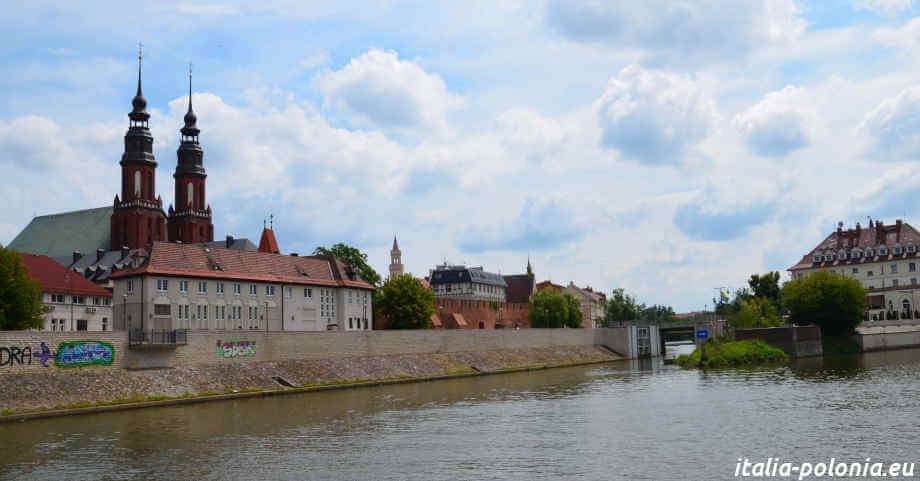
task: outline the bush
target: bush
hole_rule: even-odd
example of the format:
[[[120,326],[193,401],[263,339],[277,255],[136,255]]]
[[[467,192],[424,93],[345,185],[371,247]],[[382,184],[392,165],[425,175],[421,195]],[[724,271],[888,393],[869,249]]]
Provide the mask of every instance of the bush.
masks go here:
[[[706,349],[707,353],[704,357],[698,347],[691,355],[682,355],[675,359],[675,364],[688,368],[697,367],[724,367],[787,362],[788,356],[785,352],[758,339],[726,342],[714,341],[707,342]]]

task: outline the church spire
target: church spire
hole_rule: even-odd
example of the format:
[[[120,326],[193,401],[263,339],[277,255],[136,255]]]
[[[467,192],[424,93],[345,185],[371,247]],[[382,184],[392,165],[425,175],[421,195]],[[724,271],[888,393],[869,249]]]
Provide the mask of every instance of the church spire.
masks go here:
[[[191,63],[189,69],[189,87],[188,110],[184,117],[185,124],[181,131],[183,135],[183,142],[189,141],[190,142],[198,143],[198,136],[200,131],[197,127],[197,117],[193,111],[192,100],[192,76]]]
[[[132,122],[131,123],[131,127],[147,127],[146,123],[150,116],[145,110],[147,103],[142,93],[142,44],[139,43],[138,52],[138,83],[136,95],[132,101],[133,111],[128,115]]]

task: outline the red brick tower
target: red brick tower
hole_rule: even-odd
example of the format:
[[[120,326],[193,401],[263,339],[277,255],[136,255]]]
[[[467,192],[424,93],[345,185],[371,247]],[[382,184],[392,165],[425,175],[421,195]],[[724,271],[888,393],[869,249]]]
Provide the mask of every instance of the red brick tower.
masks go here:
[[[169,206],[168,225],[169,240],[173,242],[178,241],[185,243],[208,242],[213,241],[213,229],[211,207],[206,203],[205,190],[207,176],[203,164],[203,151],[199,143],[199,130],[196,124],[197,118],[192,108],[192,76],[190,71],[189,78],[189,98],[188,111],[184,118],[185,125],[181,130],[181,142],[177,151],[178,163],[174,174],[175,184],[175,207]]]
[[[122,194],[114,197],[114,211],[111,217],[111,226],[110,249],[116,250],[126,246],[130,248],[139,248],[147,246],[153,242],[166,240],[166,216],[162,208],[162,200],[155,192],[155,173],[157,165],[152,151],[153,138],[148,126],[149,115],[146,111],[146,101],[142,94],[141,83],[141,64],[142,56],[138,54],[138,86],[136,95],[132,102],[133,110],[129,114],[129,129],[125,136],[125,150],[120,163],[122,170]]]

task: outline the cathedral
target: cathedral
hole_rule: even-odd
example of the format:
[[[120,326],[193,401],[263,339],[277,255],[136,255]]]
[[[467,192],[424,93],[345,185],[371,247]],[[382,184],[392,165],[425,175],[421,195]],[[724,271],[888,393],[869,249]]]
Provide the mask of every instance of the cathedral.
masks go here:
[[[168,215],[163,211],[162,200],[156,193],[156,161],[153,154],[153,138],[148,125],[150,115],[146,110],[146,101],[142,93],[141,55],[138,59],[138,83],[137,92],[132,102],[133,109],[129,114],[129,128],[125,136],[125,148],[120,164],[122,170],[121,197],[115,195],[113,212],[110,223],[111,251],[127,247],[134,250],[149,245],[154,241],[163,241],[191,243],[214,241],[211,208],[205,201],[205,183],[207,175],[203,166],[203,151],[199,143],[199,130],[197,126],[197,118],[192,107],[192,76],[189,74],[189,88],[188,111],[184,117],[185,124],[181,130],[181,141],[177,152],[178,162],[174,175],[175,187],[175,206],[170,205]]]
[[[85,270],[111,273],[111,265],[123,262],[127,256],[147,247],[156,241],[191,243],[215,243],[211,208],[206,199],[206,171],[203,164],[203,150],[199,141],[200,132],[192,103],[192,74],[189,74],[188,110],[184,117],[174,174],[174,203],[164,210],[163,201],[156,189],[156,168],[158,164],[153,153],[154,140],[148,124],[151,115],[146,111],[147,102],[142,92],[142,55],[138,54],[137,89],[129,116],[129,126],[124,138],[124,150],[119,163],[121,170],[121,189],[110,206],[34,217],[30,223],[7,247],[22,252],[48,256],[65,265]],[[246,239],[235,239],[232,248],[255,251],[255,246]],[[95,262],[89,260],[94,252]]]

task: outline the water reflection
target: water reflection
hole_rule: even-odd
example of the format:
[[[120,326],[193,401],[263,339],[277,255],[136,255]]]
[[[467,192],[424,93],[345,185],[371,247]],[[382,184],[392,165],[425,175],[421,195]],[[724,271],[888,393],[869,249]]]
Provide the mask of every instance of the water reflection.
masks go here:
[[[914,438],[920,403],[920,350],[798,360],[789,366],[742,370],[691,371],[663,365],[660,360],[639,360],[602,365],[424,383],[152,409],[0,425],[4,448],[0,453],[0,479],[664,479],[728,479],[738,456],[781,456],[787,459],[817,457],[911,459],[918,445]]]

